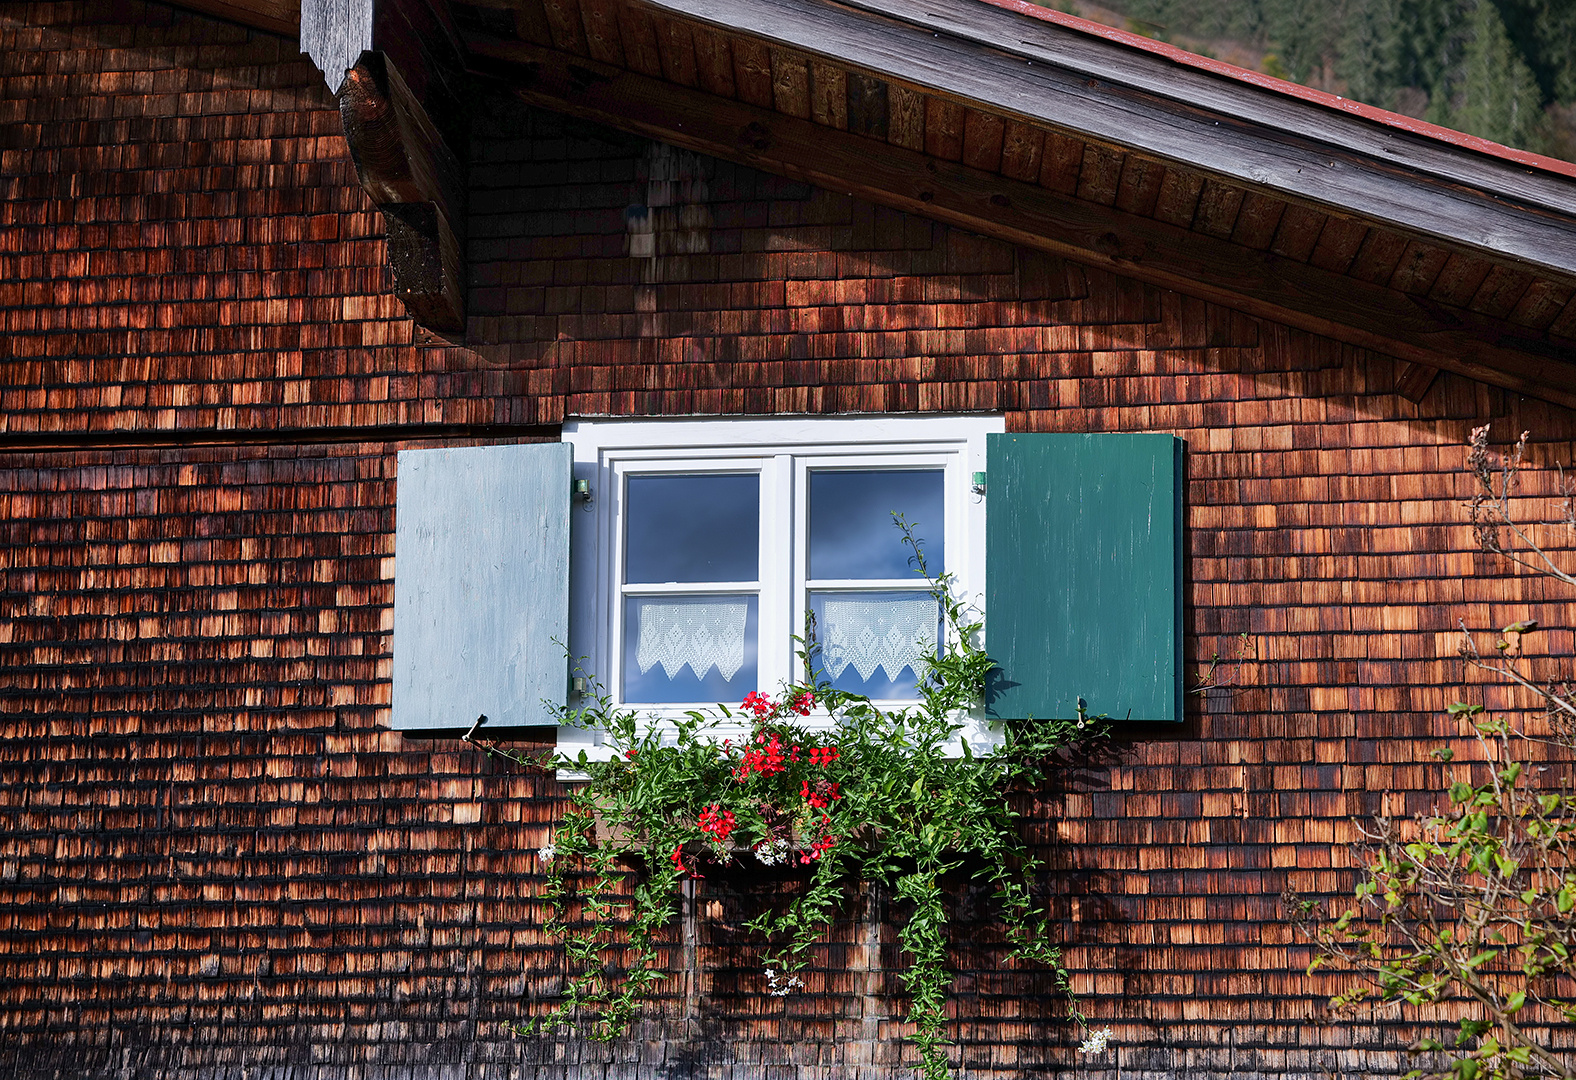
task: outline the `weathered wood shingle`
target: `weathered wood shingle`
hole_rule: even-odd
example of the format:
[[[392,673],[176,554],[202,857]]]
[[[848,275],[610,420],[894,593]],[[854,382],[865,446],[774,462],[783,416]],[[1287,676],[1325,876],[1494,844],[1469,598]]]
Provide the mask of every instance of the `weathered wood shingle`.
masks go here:
[[[1576,431],[1569,412],[1444,374],[1415,402],[1395,393],[1401,364],[1389,358],[854,199],[494,100],[474,136],[468,345],[447,345],[415,331],[391,294],[377,216],[357,183],[327,90],[290,43],[157,5],[19,4],[0,11],[0,452],[0,1073],[21,1077],[564,1078],[893,1076],[905,1060],[891,898],[861,897],[814,958],[806,997],[769,999],[738,915],[776,885],[744,875],[709,877],[670,934],[675,967],[694,940],[695,982],[667,984],[656,1017],[613,1046],[507,1033],[558,985],[534,852],[563,811],[564,790],[541,775],[502,770],[461,744],[392,735],[387,726],[396,451],[402,447],[547,438],[564,415],[997,410],[1015,431],[1173,431],[1189,443],[1187,657],[1195,665],[1251,645],[1233,688],[1190,701],[1187,722],[1079,760],[1052,789],[1022,795],[1029,833],[1056,869],[1044,885],[1089,1015],[1116,1028],[1114,1054],[1079,1061],[1043,971],[1006,965],[988,905],[962,880],[954,885],[957,1059],[973,1077],[1022,1075],[1312,1077],[1398,1074],[1409,1033],[1386,1023],[1332,1023],[1278,908],[1284,888],[1319,896],[1350,888],[1349,816],[1422,810],[1445,776],[1427,750],[1458,733],[1440,710],[1463,693],[1508,705],[1498,687],[1462,687],[1452,631],[1531,615],[1556,628],[1572,625],[1564,599],[1474,553],[1462,517],[1462,443],[1471,425],[1492,421],[1496,439],[1533,429],[1538,463],[1569,460]],[[1371,258],[1419,292],[1509,303],[1516,285],[1418,251],[1379,252],[1334,219],[1253,217],[1250,197],[1230,227],[1332,267]],[[1127,159],[1100,172],[1104,196],[1189,224],[1221,199]],[[1097,161],[1002,131],[1001,165],[1073,193]],[[734,50],[736,93],[817,107],[815,73]],[[525,6],[519,22],[567,48],[604,49],[554,4]],[[925,107],[891,86],[891,141],[925,137]],[[994,162],[998,132],[960,114],[956,152]],[[692,77],[721,86],[727,71],[701,46]],[[619,22],[628,64],[659,56]],[[649,252],[635,244],[635,206],[654,223]],[[1568,657],[1572,634],[1559,628],[1541,646]]]

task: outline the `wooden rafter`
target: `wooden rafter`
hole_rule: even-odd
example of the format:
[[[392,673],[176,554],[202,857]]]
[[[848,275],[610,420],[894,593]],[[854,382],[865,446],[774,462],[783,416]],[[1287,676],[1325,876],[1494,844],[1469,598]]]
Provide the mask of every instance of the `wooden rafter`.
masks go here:
[[[177,6],[211,15],[284,36],[295,37],[299,31],[301,12],[300,0],[179,0]]]
[[[1055,253],[1333,338],[1564,404],[1576,405],[1576,351],[1531,337],[1521,328],[1420,303],[1404,293],[1107,206],[1072,199],[1030,184],[696,90],[523,43],[471,42],[473,53],[507,65],[495,71],[533,104],[925,215],[1007,241]]]

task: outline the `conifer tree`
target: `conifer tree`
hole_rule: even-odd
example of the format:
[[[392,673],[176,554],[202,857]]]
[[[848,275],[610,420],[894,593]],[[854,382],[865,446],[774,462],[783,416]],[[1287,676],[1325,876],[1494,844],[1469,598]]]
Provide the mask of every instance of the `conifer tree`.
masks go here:
[[[1356,5],[1346,23],[1340,46],[1338,73],[1347,83],[1349,96],[1357,100],[1393,109],[1396,89],[1404,84],[1401,80],[1405,48],[1402,31],[1402,0],[1372,0]]]
[[[1576,0],[1255,0],[1103,0],[1134,19],[1132,29],[1199,47],[1224,37],[1266,51],[1272,72],[1511,145],[1555,154],[1576,147]],[[1328,84],[1331,67],[1337,82]]]
[[[1497,5],[1513,45],[1522,54],[1536,79],[1544,101],[1565,104],[1576,102],[1576,4],[1568,0],[1498,0]]]
[[[1263,32],[1267,40],[1266,44],[1280,56],[1295,81],[1313,83],[1320,81],[1326,61],[1334,59],[1341,34],[1343,8],[1351,5],[1334,2],[1311,4],[1303,0],[1262,0]]]
[[[1447,125],[1511,146],[1525,146],[1541,115],[1541,96],[1531,69],[1512,44],[1503,21],[1491,0],[1478,0],[1469,16],[1461,60],[1452,72],[1441,111]]]

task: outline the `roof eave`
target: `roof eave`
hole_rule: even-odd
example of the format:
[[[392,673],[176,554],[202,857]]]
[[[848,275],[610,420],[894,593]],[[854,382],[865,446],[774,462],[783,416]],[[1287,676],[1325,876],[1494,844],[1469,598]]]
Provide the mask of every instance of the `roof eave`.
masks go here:
[[[1576,284],[1576,175],[1537,169],[1404,130],[1211,71],[1123,42],[980,0],[788,0],[645,0],[654,9],[908,83],[917,88],[1199,172],[1282,198],[1435,240]]]

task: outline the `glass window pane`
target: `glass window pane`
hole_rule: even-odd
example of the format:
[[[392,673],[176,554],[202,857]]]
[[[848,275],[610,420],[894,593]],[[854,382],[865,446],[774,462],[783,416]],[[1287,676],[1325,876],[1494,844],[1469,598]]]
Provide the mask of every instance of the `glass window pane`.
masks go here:
[[[752,582],[758,579],[759,521],[759,474],[633,475],[627,478],[625,512],[625,581],[629,583],[704,582]]]
[[[757,687],[757,598],[752,595],[709,595],[701,597],[670,596],[625,598],[623,700],[627,703],[735,703]]]
[[[839,579],[906,578],[913,575],[912,553],[894,522],[893,513],[901,514],[914,529],[919,540],[932,578],[945,571],[943,470],[812,470],[809,474],[809,576],[813,579]]]
[[[811,655],[817,678],[831,682],[836,688],[877,698],[917,698],[918,657],[936,650],[940,637],[940,612],[934,597],[925,591],[871,591],[867,592],[813,592],[809,595],[816,642]]]

